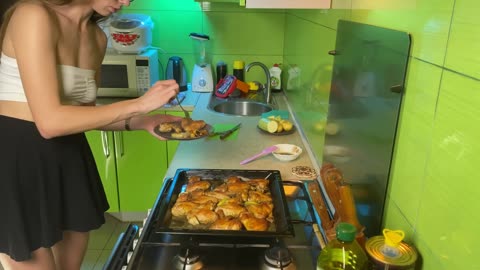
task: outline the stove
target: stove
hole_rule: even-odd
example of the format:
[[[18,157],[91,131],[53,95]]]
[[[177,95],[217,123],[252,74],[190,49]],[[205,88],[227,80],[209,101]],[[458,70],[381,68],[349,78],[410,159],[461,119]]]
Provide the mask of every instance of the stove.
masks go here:
[[[172,183],[172,179],[167,179],[152,209],[144,222],[143,228],[132,224],[120,235],[114,248],[104,268],[110,270],[124,269],[147,270],[159,269],[166,270],[194,270],[205,269],[218,270],[222,269],[237,270],[245,269],[260,270],[273,270],[277,269],[290,270],[301,270],[316,269],[316,259],[325,242],[325,237],[319,229],[319,218],[312,205],[306,186],[307,182],[297,181],[282,181],[283,186],[289,186],[295,190],[292,195],[286,197],[294,232],[294,236],[254,237],[230,237],[223,235],[219,236],[158,233],[155,228],[160,219],[159,213],[164,206],[168,188]]]

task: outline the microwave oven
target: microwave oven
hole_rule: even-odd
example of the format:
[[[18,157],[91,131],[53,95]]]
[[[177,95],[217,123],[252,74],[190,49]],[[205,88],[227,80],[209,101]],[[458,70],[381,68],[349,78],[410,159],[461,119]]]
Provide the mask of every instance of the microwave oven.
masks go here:
[[[155,49],[149,49],[144,52],[139,54],[121,54],[112,50],[108,50],[101,65],[99,86],[98,87],[97,96],[102,97],[138,97],[144,94],[155,82],[159,80],[159,68],[158,51]]]

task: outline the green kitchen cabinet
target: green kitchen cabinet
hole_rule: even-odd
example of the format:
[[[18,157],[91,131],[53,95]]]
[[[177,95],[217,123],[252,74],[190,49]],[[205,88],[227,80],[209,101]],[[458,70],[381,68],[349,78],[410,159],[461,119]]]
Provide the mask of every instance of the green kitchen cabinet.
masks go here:
[[[171,163],[178,146],[179,142],[180,141],[172,140],[171,141],[167,141],[167,149],[168,165],[172,164]],[[184,117],[184,113],[183,112],[173,111],[167,111],[166,114],[177,116]]]
[[[114,155],[114,151],[113,138],[113,132],[108,132],[93,130],[85,133],[96,162],[96,163],[110,207],[108,211],[111,212],[119,212],[119,208],[118,187],[116,173],[116,163]]]
[[[131,132],[123,131],[88,131],[86,135],[93,152],[102,181],[110,206],[109,212],[143,212],[151,208],[157,195],[161,188],[164,176],[168,167],[169,153],[172,157],[178,144],[177,142],[171,142],[161,141],[144,131],[135,131]]]

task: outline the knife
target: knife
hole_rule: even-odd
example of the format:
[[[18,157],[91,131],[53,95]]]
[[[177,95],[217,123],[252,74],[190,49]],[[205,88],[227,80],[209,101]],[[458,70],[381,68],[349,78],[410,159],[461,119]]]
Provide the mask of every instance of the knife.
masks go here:
[[[221,133],[220,138],[222,140],[224,140],[225,139],[235,131],[241,127],[241,123],[240,123],[231,129],[227,131]]]

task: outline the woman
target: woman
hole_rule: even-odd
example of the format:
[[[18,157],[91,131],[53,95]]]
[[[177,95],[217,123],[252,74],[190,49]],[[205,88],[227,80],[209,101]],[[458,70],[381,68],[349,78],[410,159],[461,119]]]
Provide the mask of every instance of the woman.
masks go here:
[[[106,36],[95,22],[130,4],[129,0],[22,0],[8,10],[4,17],[0,39],[0,159],[0,261],[5,269],[80,269],[88,241],[88,232],[101,226],[104,222],[104,212],[109,208],[91,152],[83,132],[94,129],[107,130],[146,130],[154,136],[153,127],[164,121],[178,120],[174,117],[145,115],[170,101],[178,92],[179,86],[172,80],[158,82],[141,97],[104,106],[95,106],[96,83],[107,42]]]

